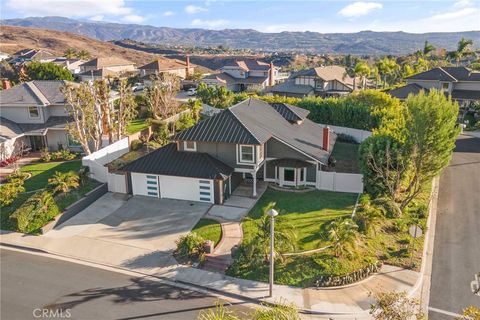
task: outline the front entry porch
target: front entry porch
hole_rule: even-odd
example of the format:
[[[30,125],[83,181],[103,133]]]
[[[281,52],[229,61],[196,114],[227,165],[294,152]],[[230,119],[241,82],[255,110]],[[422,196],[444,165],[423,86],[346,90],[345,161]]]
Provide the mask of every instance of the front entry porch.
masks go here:
[[[285,158],[271,161],[268,164],[270,168],[274,170],[274,179],[268,179],[267,181],[275,182],[277,184],[281,187],[303,187],[310,183],[307,182],[307,168],[312,167],[312,164],[302,160]]]

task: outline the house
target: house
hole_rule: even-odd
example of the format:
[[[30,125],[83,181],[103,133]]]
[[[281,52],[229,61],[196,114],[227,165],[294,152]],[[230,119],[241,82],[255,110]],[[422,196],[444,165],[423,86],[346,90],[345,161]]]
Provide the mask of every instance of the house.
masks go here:
[[[20,65],[32,61],[37,61],[43,63],[50,62],[54,61],[57,57],[51,53],[43,50],[29,49],[23,49],[13,54],[11,59],[10,59],[9,63],[15,65]]]
[[[431,89],[434,88],[442,91],[453,99],[459,102],[460,106],[467,106],[473,103],[480,101],[480,72],[471,70],[465,67],[438,67],[425,72],[419,73],[409,77],[405,78],[407,85],[388,91],[389,94],[402,100],[406,99],[409,94],[417,95],[422,90],[427,92]]]
[[[80,59],[74,58],[76,59],[70,59],[63,57],[59,57],[52,61],[55,64],[62,66],[74,75],[75,75],[81,72],[81,67],[80,67],[85,61]]]
[[[104,77],[108,75],[119,75],[124,73],[136,71],[134,63],[120,58],[112,57],[106,58],[95,58],[80,65],[81,72],[77,75],[82,79],[86,79],[90,76],[91,81],[92,73],[95,73],[95,78],[100,78]]]
[[[190,64],[188,55],[185,62],[177,59],[168,59],[164,58],[162,59],[158,59],[138,68],[140,71],[140,76],[144,77],[148,77],[154,75],[167,72],[178,76],[182,79],[186,78],[190,75],[194,74],[195,69],[194,65]]]
[[[101,69],[84,72],[76,74],[78,80],[83,81],[81,82],[88,81],[93,81],[105,79],[111,77],[111,78],[115,78],[120,76],[119,72],[112,71],[106,68],[101,68]]]
[[[322,66],[319,67],[303,70],[293,73],[289,79],[282,83],[275,85],[270,90],[270,94],[288,97],[293,97],[320,96],[324,97],[329,96],[340,96],[350,93],[354,90],[354,86],[360,88],[361,80],[356,78],[356,81],[348,75],[344,67],[336,66]]]
[[[223,86],[234,92],[241,92],[243,91],[264,89],[273,86],[276,82],[276,78],[279,70],[271,63],[267,63],[252,59],[247,59],[245,60],[237,60],[224,66],[220,70],[221,72],[204,77],[202,80],[205,84]]]
[[[65,83],[64,81],[39,81],[35,81],[25,82],[9,89],[0,91],[0,133],[2,148],[3,151],[7,150],[11,153],[16,145],[23,144],[33,150],[41,150],[47,147],[52,150],[56,150],[61,147],[66,148],[70,148],[79,151],[81,150],[81,146],[68,135],[65,126],[69,123],[70,119],[65,108],[66,103],[63,94],[60,90]],[[9,154],[4,155],[8,158]]]
[[[250,98],[199,122],[195,126],[180,132],[174,136],[174,142],[158,149],[126,165],[123,169],[127,172],[129,192],[136,195],[207,202],[221,204],[244,179],[253,179],[252,196],[257,197],[256,185],[257,179],[275,183],[281,186],[297,187],[302,186],[317,186],[318,172],[327,164],[337,136],[328,127],[324,127],[307,119],[308,110],[282,103],[270,104],[260,100]]]

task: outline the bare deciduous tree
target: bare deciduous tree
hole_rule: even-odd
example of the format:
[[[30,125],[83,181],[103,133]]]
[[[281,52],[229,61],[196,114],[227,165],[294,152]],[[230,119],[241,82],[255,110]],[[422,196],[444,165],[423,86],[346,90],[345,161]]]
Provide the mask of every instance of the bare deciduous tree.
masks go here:
[[[175,114],[179,107],[179,102],[175,99],[180,86],[180,81],[178,76],[168,73],[162,73],[151,78],[152,84],[146,88],[145,98],[149,109],[155,119],[164,119],[173,114]]]
[[[132,88],[126,80],[121,80],[119,88],[119,98],[117,104],[118,108],[117,108],[115,117],[116,121],[116,131],[117,139],[121,139],[122,136],[125,132],[126,127],[129,122],[134,119],[137,113],[136,108],[136,103],[133,94]]]

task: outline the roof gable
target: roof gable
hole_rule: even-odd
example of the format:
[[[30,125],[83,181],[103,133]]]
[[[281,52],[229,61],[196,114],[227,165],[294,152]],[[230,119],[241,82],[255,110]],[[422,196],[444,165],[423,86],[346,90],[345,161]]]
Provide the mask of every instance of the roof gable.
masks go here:
[[[9,89],[0,91],[0,105],[4,106],[13,105],[43,105],[45,106],[53,104],[61,104],[65,103],[64,95],[61,91],[61,87],[66,83],[62,80],[33,80],[35,81],[25,82]]]
[[[442,68],[438,67],[421,73],[416,74],[406,78],[406,79],[419,80],[428,80],[447,81],[452,81],[454,82],[458,80],[449,73]]]

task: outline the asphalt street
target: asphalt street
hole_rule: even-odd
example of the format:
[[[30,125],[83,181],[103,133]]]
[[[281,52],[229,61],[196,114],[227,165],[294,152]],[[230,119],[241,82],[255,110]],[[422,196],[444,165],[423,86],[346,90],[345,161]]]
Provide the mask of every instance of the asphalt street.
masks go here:
[[[434,244],[429,318],[431,320],[450,320],[455,318],[452,314],[460,314],[467,305],[480,306],[480,297],[473,294],[471,288],[472,282],[476,273],[480,273],[480,139],[462,135],[457,141],[451,164],[445,169],[440,178],[440,184],[436,228]]]
[[[0,257],[1,267],[1,305],[0,318],[4,320],[37,319],[153,319],[195,319],[202,309],[213,307],[218,298],[193,291],[177,288],[158,281],[149,280],[55,259],[5,249],[1,249]],[[242,304],[234,304],[228,307],[245,314],[249,309]]]

